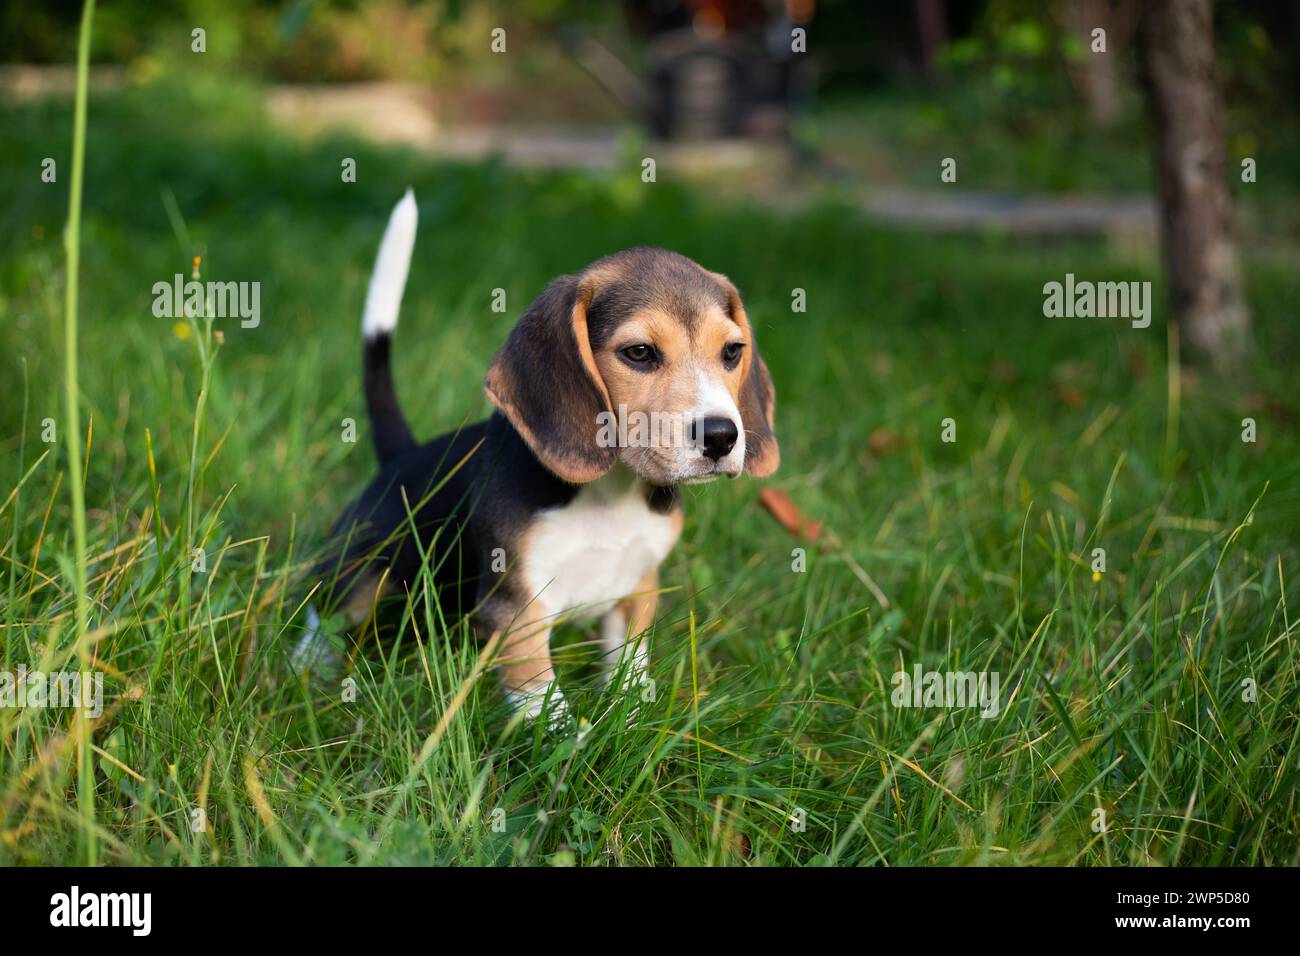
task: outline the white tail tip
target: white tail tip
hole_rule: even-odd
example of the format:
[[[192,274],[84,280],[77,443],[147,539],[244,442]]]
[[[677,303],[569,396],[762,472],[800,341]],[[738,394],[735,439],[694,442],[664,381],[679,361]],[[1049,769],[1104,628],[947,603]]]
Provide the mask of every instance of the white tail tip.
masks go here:
[[[363,334],[367,339],[391,333],[396,327],[400,305],[406,282],[418,225],[418,210],[413,192],[409,187],[404,196],[394,207],[380,245],[366,298],[363,316]]]

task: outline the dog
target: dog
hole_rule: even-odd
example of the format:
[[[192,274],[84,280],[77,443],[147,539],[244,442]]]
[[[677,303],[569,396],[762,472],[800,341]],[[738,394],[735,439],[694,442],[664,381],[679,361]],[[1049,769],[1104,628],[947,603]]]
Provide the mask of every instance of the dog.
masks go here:
[[[638,637],[653,624],[659,588],[658,569],[682,532],[681,486],[741,475],[768,476],[779,466],[779,450],[774,431],[775,390],[736,288],[727,278],[671,251],[641,247],[616,253],[552,281],[527,308],[489,367],[484,388],[494,410],[489,419],[417,444],[398,403],[389,360],[417,230],[416,199],[409,189],[393,210],[380,245],[362,316],[364,389],[379,472],[334,525],[335,550],[317,567],[326,606],[355,628],[371,619],[381,598],[406,596],[419,588],[424,567],[445,617],[469,614],[478,636],[492,643],[506,697],[514,709],[536,719],[548,704],[552,723],[566,714],[548,647],[557,620],[598,618],[602,673],[607,684],[630,644],[629,683],[641,681],[649,653]],[[322,651],[319,616],[313,604],[293,661],[304,668]]]

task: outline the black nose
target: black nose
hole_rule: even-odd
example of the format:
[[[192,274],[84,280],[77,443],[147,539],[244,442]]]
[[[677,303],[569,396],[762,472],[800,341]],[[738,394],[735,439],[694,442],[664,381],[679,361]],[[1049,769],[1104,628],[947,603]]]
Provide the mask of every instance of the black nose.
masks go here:
[[[734,446],[738,437],[737,425],[728,417],[706,417],[692,422],[690,438],[702,451],[706,457],[716,462],[730,452]]]

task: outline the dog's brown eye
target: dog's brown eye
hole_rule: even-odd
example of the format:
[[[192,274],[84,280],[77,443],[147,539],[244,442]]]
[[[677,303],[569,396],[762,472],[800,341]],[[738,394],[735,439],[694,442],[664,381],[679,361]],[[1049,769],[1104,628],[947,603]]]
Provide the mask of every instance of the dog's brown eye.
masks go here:
[[[621,350],[621,354],[629,361],[636,364],[644,364],[653,360],[655,356],[655,351],[651,346],[643,344],[637,344],[625,348]]]
[[[743,343],[729,343],[722,349],[722,357],[724,364],[727,368],[733,368],[739,361],[744,347]]]

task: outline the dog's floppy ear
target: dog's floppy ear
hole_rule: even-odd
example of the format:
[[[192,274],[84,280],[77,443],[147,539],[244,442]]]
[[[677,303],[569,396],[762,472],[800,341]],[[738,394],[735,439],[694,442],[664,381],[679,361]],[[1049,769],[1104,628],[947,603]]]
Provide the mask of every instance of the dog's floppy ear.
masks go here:
[[[592,281],[569,275],[554,279],[524,313],[489,368],[485,385],[488,398],[503,412],[544,466],[564,480],[576,484],[589,482],[605,474],[616,461],[617,447],[602,447],[596,440],[601,427],[601,413],[610,414],[610,399],[594,359],[588,335],[587,312],[595,288]]]
[[[745,433],[745,470],[755,477],[766,477],[776,471],[780,460],[779,448],[774,432],[775,390],[770,374],[759,352],[757,342],[735,285],[724,275],[714,273],[727,295],[729,317],[743,329],[748,346],[744,351],[742,362],[742,377],[738,405]]]

